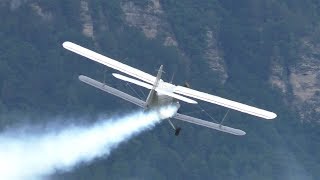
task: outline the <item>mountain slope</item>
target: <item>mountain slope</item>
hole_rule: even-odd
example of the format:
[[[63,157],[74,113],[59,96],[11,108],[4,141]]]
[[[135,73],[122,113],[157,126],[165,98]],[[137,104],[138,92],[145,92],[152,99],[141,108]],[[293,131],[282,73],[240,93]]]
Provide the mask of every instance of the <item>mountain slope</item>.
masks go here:
[[[109,157],[90,164],[81,165],[71,172],[59,172],[51,179],[226,179],[316,179],[319,175],[320,143],[318,139],[319,95],[319,54],[317,37],[318,33],[319,4],[315,1],[247,1],[237,2],[229,0],[197,0],[173,1],[169,0],[119,1],[115,0],[103,1],[96,0],[62,1],[37,0],[21,1],[0,1],[0,74],[0,89],[1,125],[14,124],[15,117],[9,122],[7,115],[16,113],[33,114],[90,114],[117,111],[120,107],[130,109],[134,107],[116,98],[85,86],[76,79],[80,73],[102,80],[105,68],[64,50],[61,45],[66,40],[77,43],[155,75],[155,69],[164,63],[167,81],[175,73],[174,83],[182,84],[187,80],[194,88],[275,111],[279,117],[273,122],[267,122],[236,112],[232,112],[226,123],[230,126],[245,130],[248,135],[240,138],[179,122],[174,122],[183,128],[182,135],[175,139],[170,126],[164,122],[152,131],[147,132],[124,144]],[[221,119],[227,110],[204,103],[203,107],[210,110],[216,119]],[[120,89],[125,90],[114,78],[107,76],[107,82]],[[194,108],[186,105],[182,110],[189,113]],[[210,119],[203,114],[194,114],[200,118]],[[108,69],[108,74],[114,71]]]

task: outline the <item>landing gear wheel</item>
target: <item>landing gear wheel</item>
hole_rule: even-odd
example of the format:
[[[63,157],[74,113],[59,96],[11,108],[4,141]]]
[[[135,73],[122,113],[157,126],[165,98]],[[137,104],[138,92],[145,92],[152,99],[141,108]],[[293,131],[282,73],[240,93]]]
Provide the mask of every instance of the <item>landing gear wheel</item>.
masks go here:
[[[181,130],[181,128],[179,126],[177,129],[176,127],[175,134],[177,136],[178,136]]]

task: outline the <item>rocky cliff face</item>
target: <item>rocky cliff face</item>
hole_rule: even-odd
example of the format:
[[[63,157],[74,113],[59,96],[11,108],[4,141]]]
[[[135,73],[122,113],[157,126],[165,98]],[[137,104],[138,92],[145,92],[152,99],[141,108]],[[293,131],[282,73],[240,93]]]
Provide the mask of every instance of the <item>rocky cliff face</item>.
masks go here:
[[[170,26],[165,17],[165,13],[163,11],[159,0],[150,0],[147,6],[143,7],[137,6],[133,2],[129,1],[121,1],[121,8],[125,16],[125,22],[131,26],[135,27],[139,29],[144,33],[147,38],[153,39],[162,36],[163,45],[168,46],[178,46],[178,44],[174,37],[173,33],[170,30]]]
[[[275,47],[274,50],[273,55],[272,55],[270,60],[271,62],[271,73],[269,78],[269,82],[273,88],[275,88],[279,90],[284,94],[287,94],[288,88],[288,77],[287,70],[284,64],[284,58],[279,55],[279,51],[278,47]]]
[[[135,27],[139,29],[144,33],[146,37],[151,39],[158,38],[162,39],[163,45],[166,46],[172,46],[178,48],[182,57],[185,57],[187,64],[191,60],[185,55],[186,53],[179,49],[179,45],[176,39],[174,34],[171,30],[170,23],[167,21],[165,13],[163,9],[159,0],[150,0],[147,6],[143,7],[136,6],[133,1],[122,1],[121,6],[125,16],[125,21],[131,26]],[[218,44],[216,37],[214,36],[218,35],[211,30],[207,30],[202,33],[206,36],[207,48],[203,51],[205,52],[203,56],[206,59],[209,66],[214,72],[218,74],[221,83],[224,83],[228,77],[224,60],[222,57],[222,50],[219,49],[217,44]]]
[[[47,11],[44,11],[40,5],[36,3],[31,3],[30,6],[35,13],[44,20],[46,21],[50,21],[52,18],[52,13]]]
[[[312,41],[306,37],[301,40],[301,48],[299,52],[299,60],[297,63],[290,67],[289,82],[291,86],[293,94],[295,98],[295,106],[299,109],[299,113],[302,119],[306,121],[315,121],[320,122],[318,119],[312,119],[320,116],[320,111],[320,44]]]
[[[80,3],[80,18],[83,24],[82,25],[82,31],[83,35],[84,35],[90,38],[94,39],[94,35],[93,26],[92,18],[89,10],[89,6],[88,1],[85,0],[81,0]]]
[[[172,32],[170,24],[166,17],[166,13],[163,9],[160,0],[149,0],[146,5],[142,6],[136,4],[132,1],[128,0],[123,0],[119,2],[120,7],[123,12],[123,22],[142,31],[146,38],[153,39],[160,39],[164,47],[165,46],[172,47],[177,49],[182,57],[184,57],[184,62],[187,68],[192,60],[190,57],[187,57],[186,53],[181,50],[173,32]],[[217,39],[218,33],[212,30],[208,29],[202,32],[206,39],[207,46],[204,50],[203,58],[206,59],[210,69],[215,72],[222,83],[224,83],[228,77],[225,64],[223,57],[223,51],[219,48]],[[98,47],[95,38],[95,28],[106,29],[105,24],[102,24],[98,27],[94,27],[92,15],[90,9],[90,1],[86,0],[80,0],[80,11],[79,18],[82,23],[82,34],[87,37],[92,39]],[[23,0],[15,0],[13,1],[2,1],[2,5],[9,6],[12,10],[16,10],[22,5],[28,3],[30,8],[42,19],[48,21],[52,20],[54,18],[54,14],[42,8],[37,2],[30,0],[31,1]],[[104,17],[100,16],[95,21],[105,22]]]
[[[222,84],[224,84],[228,77],[227,70],[226,72],[226,67],[222,54],[222,50],[219,49],[218,44],[217,37],[216,39],[217,33],[215,33],[211,30],[208,30],[206,33],[207,48],[206,48],[204,56],[208,61],[209,66],[213,71],[217,73]]]
[[[271,62],[271,67],[270,84],[275,88],[279,89],[283,93],[286,98],[294,98],[289,101],[294,109],[298,111],[302,121],[309,122],[313,121],[320,122],[318,118],[316,118],[320,116],[320,44],[312,41],[308,38],[302,38],[300,42],[300,47],[298,51],[298,60],[295,64],[287,65],[283,64],[283,57],[278,55],[277,50],[272,57]]]

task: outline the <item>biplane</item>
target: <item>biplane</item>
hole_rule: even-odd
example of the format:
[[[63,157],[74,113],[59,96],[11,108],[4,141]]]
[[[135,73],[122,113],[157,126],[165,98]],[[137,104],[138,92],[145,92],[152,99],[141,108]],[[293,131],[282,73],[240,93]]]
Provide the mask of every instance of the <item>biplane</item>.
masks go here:
[[[110,58],[83,47],[71,42],[64,42],[63,47],[68,50],[121,72],[130,76],[130,77],[117,73],[112,74],[115,78],[140,86],[149,89],[150,91],[145,101],[114,88],[106,84],[83,75],[79,75],[79,80],[87,84],[118,97],[130,102],[145,109],[154,109],[169,105],[176,106],[177,110],[172,117],[172,118],[195,124],[231,134],[240,136],[246,134],[244,131],[223,125],[223,122],[227,114],[224,117],[220,123],[209,122],[198,118],[179,113],[180,104],[179,101],[191,104],[197,104],[197,101],[193,100],[195,99],[219,105],[231,109],[269,120],[273,119],[277,117],[275,113],[255,107],[251,106],[227,99],[192,89],[188,86],[185,87],[166,82],[161,79],[163,69],[163,65],[160,66],[156,76],[147,73]],[[170,118],[167,119],[175,131],[175,136],[179,135],[181,128],[175,127]]]

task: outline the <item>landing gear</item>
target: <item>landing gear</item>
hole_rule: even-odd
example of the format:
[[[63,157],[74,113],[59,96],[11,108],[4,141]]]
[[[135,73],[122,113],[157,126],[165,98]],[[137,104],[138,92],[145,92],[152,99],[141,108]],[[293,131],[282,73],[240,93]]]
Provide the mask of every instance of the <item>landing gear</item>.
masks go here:
[[[175,131],[175,136],[178,136],[181,130],[181,128],[179,127],[176,128],[173,124],[169,118],[168,121],[169,123]]]
[[[179,127],[175,129],[175,136],[178,136],[181,130],[181,128]]]

